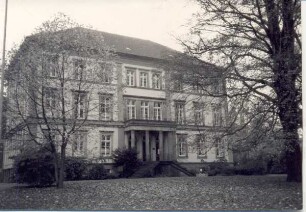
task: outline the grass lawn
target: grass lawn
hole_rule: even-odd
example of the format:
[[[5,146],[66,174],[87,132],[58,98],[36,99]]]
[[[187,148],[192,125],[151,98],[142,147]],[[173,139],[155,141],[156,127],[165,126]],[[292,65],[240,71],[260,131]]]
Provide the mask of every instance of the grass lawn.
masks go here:
[[[197,177],[163,178],[127,179],[121,179],[98,181],[89,181],[65,182],[65,189],[57,189],[53,187],[47,188],[39,188],[17,187],[0,185],[0,209],[25,209],[54,210],[59,209],[102,210],[125,210],[166,209],[170,210],[177,209],[185,210],[196,209],[200,210],[219,209],[284,209],[302,209],[302,192],[301,183],[289,183],[285,182],[285,176],[217,176],[215,177]]]

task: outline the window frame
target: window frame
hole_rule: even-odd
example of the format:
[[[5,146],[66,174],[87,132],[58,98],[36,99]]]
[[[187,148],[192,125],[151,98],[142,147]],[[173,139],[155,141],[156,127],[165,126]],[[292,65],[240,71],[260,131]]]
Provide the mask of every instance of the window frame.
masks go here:
[[[153,72],[152,73],[152,88],[157,90],[161,90],[162,88],[162,75],[161,73]],[[157,78],[154,77],[157,76]]]
[[[140,84],[139,82],[139,87],[144,88],[148,88],[149,86],[149,72],[144,70],[140,70],[139,75],[139,80]]]
[[[112,155],[113,136],[113,132],[104,131],[100,131],[100,156],[104,158],[110,158]],[[105,136],[110,136],[110,139],[109,140],[103,139],[103,135],[104,137],[105,135],[104,139],[105,138],[107,137]],[[104,148],[104,150],[103,148],[102,150],[103,144],[104,143],[105,143]],[[107,149],[110,149],[109,150],[108,154],[105,153],[107,153]],[[103,149],[104,151],[104,152],[103,154]],[[106,144],[108,143],[109,145]],[[107,147],[108,145],[108,148]]]
[[[99,120],[106,121],[113,120],[113,113],[112,109],[113,103],[113,95],[111,94],[100,94],[99,97]],[[102,112],[102,105],[104,105],[104,112]],[[109,99],[109,102],[106,102],[107,99]],[[103,98],[104,100],[102,103]],[[107,115],[108,112],[108,117]]]
[[[176,134],[177,143],[177,147],[178,157],[181,158],[187,158],[188,156],[188,147],[187,138],[187,134]]]
[[[74,105],[75,108],[74,109],[75,115],[77,119],[85,119],[87,116],[88,110],[87,112],[88,107],[87,92],[81,91],[74,91],[74,97],[73,95]],[[81,107],[80,102],[81,104],[81,100],[77,99],[76,101],[76,98],[78,95],[78,98],[82,98],[80,97],[84,96],[84,102],[82,106],[82,108]],[[80,116],[81,112],[81,108],[83,111],[82,112],[83,116],[82,117]],[[76,107],[76,102],[77,100],[78,105]]]
[[[74,58],[73,61],[73,71],[74,79],[77,80],[86,80],[86,61],[84,59],[78,58]]]
[[[224,140],[220,139],[222,138],[217,137],[216,139],[215,137],[216,146],[215,144],[216,148],[216,158],[225,158],[225,145]]]
[[[141,111],[141,118],[144,120],[149,120],[150,118],[150,108],[149,101],[141,101],[140,107]]]
[[[101,82],[103,83],[110,84],[112,82],[113,68],[112,64],[105,62],[100,62],[99,65],[99,67],[101,71]]]
[[[163,103],[161,102],[153,102],[153,119],[159,121],[163,120],[162,119],[162,109],[163,105],[162,107]],[[155,106],[158,104],[159,104],[159,106]],[[157,118],[158,117],[160,118]]]
[[[130,99],[128,99],[127,102],[126,106],[127,112],[127,118],[128,120],[135,119],[136,119],[136,100]],[[129,103],[133,103],[134,104],[129,104]],[[130,115],[133,114],[135,115]]]
[[[218,127],[222,126],[223,123],[221,122],[223,121],[222,118],[222,108],[221,104],[212,104],[212,116],[213,126]]]
[[[176,123],[181,125],[185,124],[186,120],[185,122],[185,102],[177,101],[175,103],[175,119]],[[179,108],[180,107],[182,108]]]
[[[83,157],[87,155],[87,140],[88,132],[86,131],[76,131],[74,134],[74,139],[72,143],[72,155],[74,156],[78,156]],[[80,139],[83,138],[84,140]],[[76,150],[75,148],[76,145]]]
[[[136,78],[135,80],[136,76],[136,69],[128,68],[126,70],[127,77],[126,75],[127,81],[127,86],[134,87],[136,86]],[[130,73],[132,74],[129,74]]]
[[[44,101],[45,106],[44,104],[44,106],[48,109],[54,109],[58,106],[58,102],[57,99],[58,101],[57,95],[58,89],[50,87],[43,87],[44,91],[44,97],[43,95]]]
[[[208,149],[206,137],[204,134],[196,134],[195,137],[196,135],[195,139],[197,148],[197,156],[200,158],[207,158]],[[201,153],[204,152],[204,154]]]
[[[201,126],[205,126],[205,103],[201,102],[193,102],[194,117],[194,121],[195,125]],[[197,116],[200,114],[200,117]],[[202,121],[199,121],[200,120]]]

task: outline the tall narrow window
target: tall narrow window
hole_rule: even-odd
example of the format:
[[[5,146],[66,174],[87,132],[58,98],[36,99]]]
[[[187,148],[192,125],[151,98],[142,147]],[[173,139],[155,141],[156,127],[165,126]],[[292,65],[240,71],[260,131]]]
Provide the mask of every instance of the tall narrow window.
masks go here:
[[[100,65],[101,71],[99,75],[100,75],[101,82],[106,83],[110,83],[111,81],[112,72],[112,68],[111,64],[105,63],[100,63]]]
[[[162,103],[160,102],[154,102],[153,112],[154,114],[154,120],[162,120]]]
[[[175,105],[175,114],[176,122],[179,124],[184,124],[185,122],[185,117],[184,110],[185,112],[184,107],[185,103],[183,102],[176,102]]]
[[[74,63],[74,78],[78,80],[86,79],[85,78],[85,70],[86,64],[85,66],[85,61],[81,59],[75,59],[73,65]]]
[[[212,105],[213,121],[213,126],[221,126],[222,124],[222,112],[221,105]]]
[[[86,117],[86,100],[87,96],[86,93],[82,92],[76,92],[74,96],[75,105],[73,106],[75,106],[75,110],[76,116],[77,118],[81,118],[82,119]]]
[[[202,103],[196,102],[192,103],[194,104],[194,117],[195,125],[205,125],[204,109],[204,104]]]
[[[112,133],[105,132],[101,132],[101,156],[106,157],[111,156],[111,149],[112,137]]]
[[[146,87],[144,88],[148,87],[148,73],[146,72],[140,72],[140,87]]]
[[[225,150],[224,143],[220,138],[216,138],[216,156],[217,158],[221,158],[225,156]]]
[[[127,70],[127,85],[130,86],[135,86],[135,70]]]
[[[58,62],[58,56],[56,55],[46,55],[46,64],[45,68],[47,69],[46,71],[48,72],[50,77],[55,77],[57,76]]]
[[[135,100],[128,100],[127,103],[127,118],[130,119],[135,119],[136,117],[136,111]]]
[[[177,74],[173,74],[172,78],[173,86],[173,90],[176,91],[181,91],[179,92],[183,91],[183,75],[180,73],[175,73]]]
[[[149,119],[149,103],[146,101],[142,101],[141,104],[141,111],[142,119]]]
[[[74,156],[84,156],[84,155],[86,151],[86,144],[87,132],[81,131],[79,131],[75,133],[74,137],[74,141],[72,143],[72,151]]]
[[[55,88],[44,88],[44,93],[45,103],[45,107],[49,109],[49,108],[54,109],[57,105],[57,98],[58,100],[57,91]]]
[[[197,147],[197,153],[199,157],[205,157],[207,156],[207,152],[208,150],[206,144],[207,146],[206,142],[206,138],[205,135],[201,134],[197,134],[195,139]]]
[[[111,120],[112,118],[112,96],[110,95],[100,95],[100,120]]]
[[[181,157],[187,157],[188,148],[187,147],[187,135],[185,134],[177,134],[177,142],[178,156]]]
[[[152,78],[152,85],[153,89],[161,89],[161,74],[157,73],[153,73]]]

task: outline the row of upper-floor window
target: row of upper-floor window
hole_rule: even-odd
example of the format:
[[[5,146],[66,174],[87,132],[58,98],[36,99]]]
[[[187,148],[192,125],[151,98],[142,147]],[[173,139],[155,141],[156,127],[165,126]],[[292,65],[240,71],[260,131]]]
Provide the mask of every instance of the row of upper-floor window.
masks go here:
[[[172,120],[166,112],[166,105],[165,101],[137,99],[131,99],[127,98],[125,102],[125,120],[133,119],[156,120]],[[212,118],[212,126],[222,126],[223,122],[222,108],[222,104],[211,104],[211,109],[209,110],[207,104],[202,102],[193,102],[192,108],[187,108],[188,112],[192,109],[194,123],[198,125],[205,125],[206,113],[211,110]],[[73,98],[73,105],[74,113],[76,118],[85,119],[87,117],[91,102],[88,98],[88,92],[72,92]],[[99,120],[113,120],[113,108],[114,102],[112,94],[99,94]],[[53,112],[60,108],[60,103],[58,90],[54,88],[48,88],[44,88],[44,104],[46,112],[52,111],[52,114],[57,114]],[[182,101],[174,101],[175,121],[179,124],[187,124],[186,119],[186,102]]]
[[[87,61],[83,59],[77,58],[72,58],[73,70],[73,78],[77,80],[97,80],[102,83],[112,83],[114,78],[114,72],[113,74],[114,67],[114,63],[100,62],[92,63],[92,61]],[[145,88],[160,89],[164,89],[162,71],[155,70],[143,68],[137,68],[129,66],[130,67],[125,67],[126,73],[126,78],[125,83],[127,86]],[[180,77],[176,77],[177,73],[173,73],[173,79],[169,83],[171,91],[172,90],[181,92],[185,91],[189,91],[197,93],[216,93],[220,94],[223,90],[222,82],[218,79],[210,80],[211,82],[206,85],[200,82],[196,79],[192,82],[185,83],[183,74],[180,74]],[[48,61],[46,68],[48,71],[50,77],[58,77],[58,58],[55,56],[49,56],[47,61]]]

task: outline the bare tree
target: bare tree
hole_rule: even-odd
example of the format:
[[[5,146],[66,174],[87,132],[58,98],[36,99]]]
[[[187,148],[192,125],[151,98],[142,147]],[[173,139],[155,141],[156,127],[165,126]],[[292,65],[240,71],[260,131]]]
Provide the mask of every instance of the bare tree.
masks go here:
[[[53,20],[45,22],[33,35],[27,37],[19,49],[15,50],[12,58],[7,77],[10,102],[11,117],[10,124],[11,128],[10,133],[13,134],[22,129],[26,131],[28,139],[51,152],[54,157],[56,184],[59,188],[63,187],[64,175],[64,170],[67,147],[70,147],[70,152],[77,156],[84,153],[77,153],[78,145],[85,145],[76,143],[79,137],[83,136],[81,131],[90,117],[96,119],[99,115],[100,105],[98,92],[107,93],[112,89],[110,82],[116,77],[112,71],[112,60],[113,56],[110,50],[105,44],[102,37],[88,30],[82,30],[81,26],[77,24],[64,15],[59,13]]]
[[[216,64],[221,67],[222,77],[228,87],[218,95],[226,97],[237,110],[241,111],[245,106],[244,102],[249,102],[251,111],[248,121],[241,127],[235,128],[238,133],[246,126],[259,114],[264,114],[264,120],[274,120],[275,125],[279,120],[284,136],[278,141],[284,143],[285,149],[288,181],[301,181],[301,152],[298,131],[302,126],[301,115],[302,111],[301,100],[301,40],[300,27],[301,23],[300,6],[300,1],[288,0],[198,0],[202,10],[196,16],[196,24],[190,28],[190,37],[188,41],[180,41],[190,56]],[[198,74],[197,79],[206,79],[204,72],[194,72]],[[265,107],[256,107],[259,105],[265,105]],[[212,94],[208,94],[216,97],[216,93]],[[226,124],[231,125],[234,121]]]

